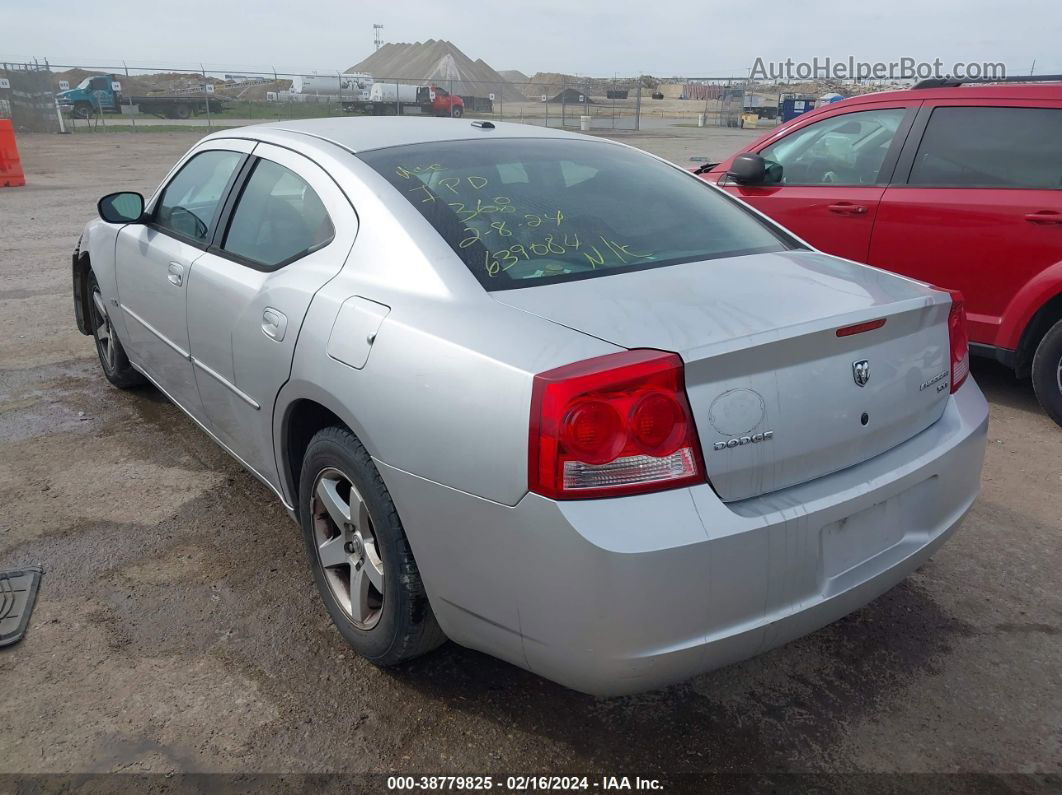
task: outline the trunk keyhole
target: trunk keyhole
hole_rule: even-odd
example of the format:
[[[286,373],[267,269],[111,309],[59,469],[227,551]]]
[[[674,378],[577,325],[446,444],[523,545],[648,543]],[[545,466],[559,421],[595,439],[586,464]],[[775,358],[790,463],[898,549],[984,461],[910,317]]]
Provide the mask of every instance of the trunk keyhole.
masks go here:
[[[860,419],[861,425],[866,426],[869,422],[869,413],[863,412]]]

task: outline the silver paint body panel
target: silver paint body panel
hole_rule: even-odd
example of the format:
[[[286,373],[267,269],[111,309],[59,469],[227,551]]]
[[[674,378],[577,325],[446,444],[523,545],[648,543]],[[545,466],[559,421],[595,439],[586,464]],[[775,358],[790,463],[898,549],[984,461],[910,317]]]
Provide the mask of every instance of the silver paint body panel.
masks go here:
[[[938,364],[948,297],[915,282],[815,253],[753,256],[678,267],[488,294],[418,211],[353,153],[382,146],[484,137],[582,138],[565,132],[505,123],[485,132],[461,119],[326,119],[263,125],[216,133],[192,148],[233,147],[281,162],[308,181],[323,200],[337,230],[333,243],[272,273],[247,268],[214,252],[175,252],[146,240],[139,229],[90,221],[82,239],[131,361],[292,507],[297,500],[287,466],[286,433],[291,412],[310,400],[334,412],[364,442],[392,495],[442,627],[451,638],[587,692],[614,694],[660,686],[774,646],[855,609],[901,579],[946,538],[977,495],[988,408],[972,378],[954,395],[917,395]],[[556,502],[527,492],[528,421],[533,374],[628,347],[656,347],[681,353],[710,477],[717,470],[727,501],[708,485],[619,499]],[[802,411],[781,389],[844,364],[838,377],[865,397],[883,383],[877,411],[888,411],[888,370],[858,346],[823,352],[823,340],[838,326],[884,315],[896,330],[877,354],[914,379],[916,400],[927,400],[923,427],[905,421],[903,437],[883,450],[871,445],[853,460],[806,436],[833,415]],[[735,394],[714,409],[716,418],[770,414],[761,424],[775,432],[767,442],[715,452],[712,405],[727,392]],[[784,305],[749,296],[748,268],[790,273]],[[875,375],[862,391],[852,382],[851,361],[870,358]],[[171,253],[188,260],[181,287],[166,280]],[[121,259],[128,245],[150,262],[138,271]],[[793,483],[800,466],[816,471]],[[787,463],[763,467],[760,455]],[[765,396],[761,407],[741,389]],[[814,453],[800,462],[801,444]]]

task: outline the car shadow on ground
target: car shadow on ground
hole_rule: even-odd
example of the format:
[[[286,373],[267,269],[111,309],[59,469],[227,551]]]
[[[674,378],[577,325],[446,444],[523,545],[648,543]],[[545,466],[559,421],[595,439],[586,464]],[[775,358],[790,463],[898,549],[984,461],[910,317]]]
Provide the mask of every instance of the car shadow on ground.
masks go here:
[[[1033,389],[1031,380],[1027,378],[1019,379],[1011,368],[993,360],[977,357],[971,357],[971,373],[989,401],[1013,409],[1043,413]]]
[[[509,734],[540,736],[544,741],[565,746],[580,770],[652,772],[676,776],[716,771],[787,771],[824,765],[850,725],[878,710],[882,703],[902,696],[906,684],[938,671],[938,659],[950,652],[954,640],[976,634],[971,627],[945,613],[925,590],[909,579],[863,609],[811,635],[760,656],[664,690],[614,699],[601,699],[574,692],[498,660],[450,643],[433,653],[391,671],[396,682],[446,706],[492,721]]]

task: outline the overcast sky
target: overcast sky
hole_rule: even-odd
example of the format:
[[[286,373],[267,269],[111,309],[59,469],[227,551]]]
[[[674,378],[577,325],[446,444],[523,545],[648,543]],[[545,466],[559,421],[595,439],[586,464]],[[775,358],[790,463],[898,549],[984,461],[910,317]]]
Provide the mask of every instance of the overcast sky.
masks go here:
[[[449,39],[473,59],[481,58],[497,70],[552,71],[598,76],[649,74],[699,76],[745,74],[757,57],[771,60],[854,57],[866,61],[891,61],[905,56],[927,61],[939,58],[948,66],[955,61],[1004,61],[1011,73],[1027,73],[1035,58],[1037,73],[1062,73],[1062,11],[1055,0],[894,0],[884,3],[825,0],[738,2],[663,0],[633,4],[617,0],[429,0],[273,2],[267,0],[103,0],[0,0],[4,35],[0,35],[0,60],[47,58],[53,63],[93,66],[146,66],[269,69],[288,73],[345,69],[373,52],[373,23],[382,23],[385,42],[409,42],[435,38]]]

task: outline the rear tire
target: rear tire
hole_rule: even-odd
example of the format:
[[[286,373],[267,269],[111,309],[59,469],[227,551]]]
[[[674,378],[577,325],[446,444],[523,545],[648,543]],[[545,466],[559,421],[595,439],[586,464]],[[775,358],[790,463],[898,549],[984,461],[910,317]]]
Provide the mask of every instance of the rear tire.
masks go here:
[[[330,427],[319,431],[311,440],[304,455],[299,485],[299,514],[313,577],[332,621],[348,644],[370,661],[379,666],[392,666],[431,651],[446,640],[434,616],[398,514],[372,459],[356,437],[346,428]]]
[[[190,118],[192,114],[191,110],[188,105],[180,104],[174,110],[174,117],[181,120],[186,120]]]
[[[451,114],[453,118],[461,118],[463,115],[463,109],[459,107],[453,107]]]
[[[127,389],[145,384],[146,378],[132,367],[112,325],[95,275],[90,271],[87,279],[86,290],[89,297],[89,321],[101,366],[105,376],[111,384],[121,389]]]
[[[1041,340],[1035,352],[1032,364],[1032,380],[1035,393],[1041,405],[1049,416],[1062,427],[1062,320],[1058,320],[1047,332]]]

